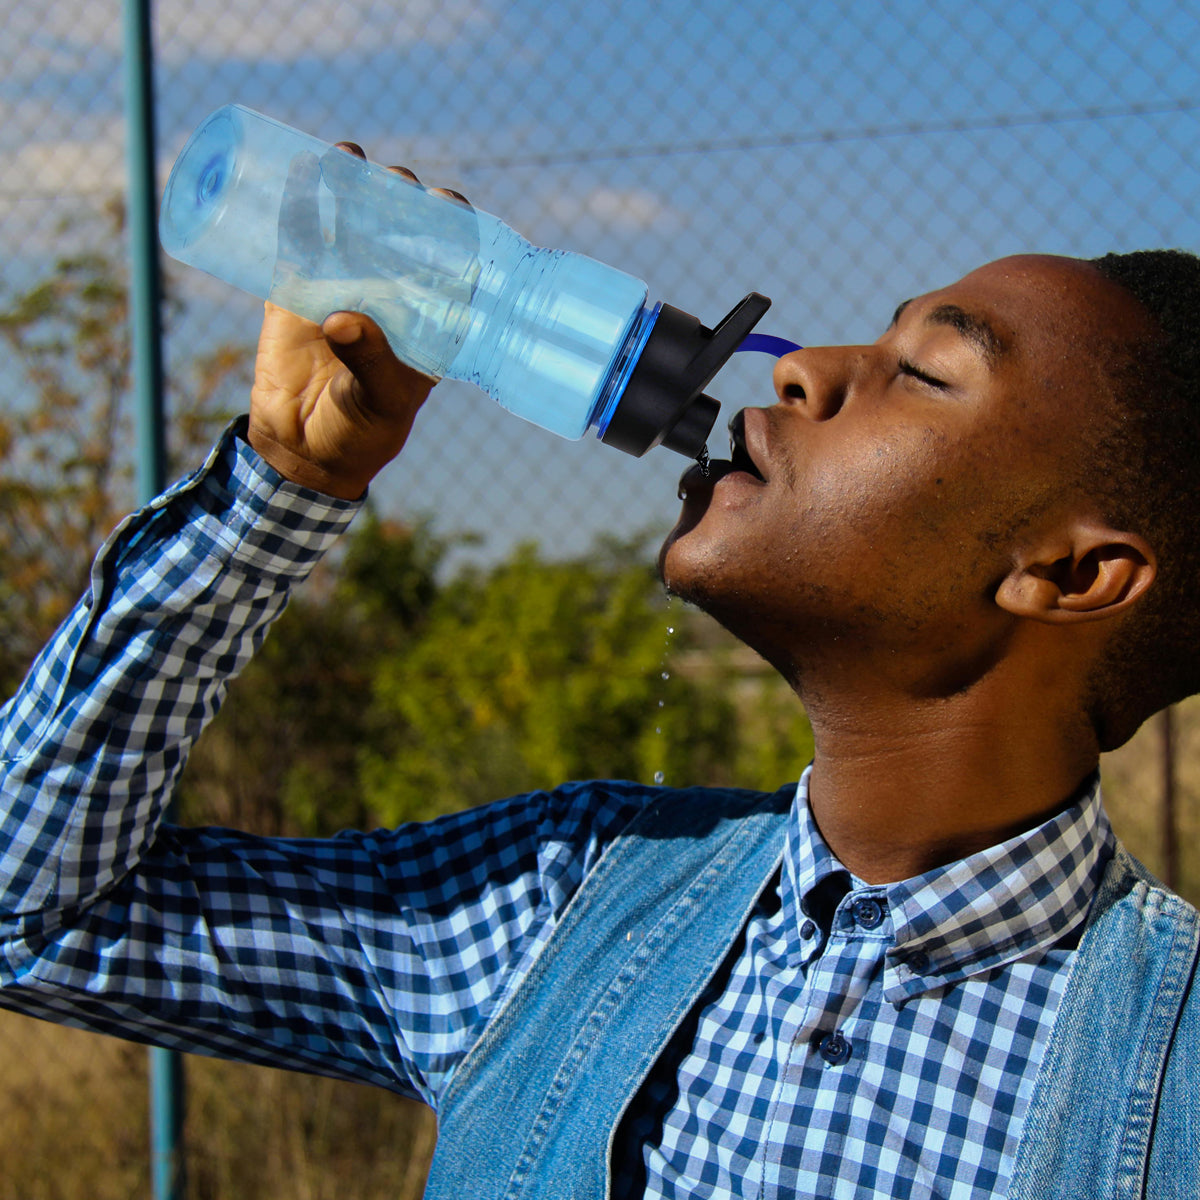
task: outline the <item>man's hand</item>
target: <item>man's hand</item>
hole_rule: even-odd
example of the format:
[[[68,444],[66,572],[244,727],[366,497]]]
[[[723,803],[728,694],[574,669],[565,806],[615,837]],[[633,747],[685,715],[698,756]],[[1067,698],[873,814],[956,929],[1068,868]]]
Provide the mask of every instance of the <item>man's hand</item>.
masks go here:
[[[333,313],[321,327],[267,302],[257,355],[247,440],[262,457],[292,482],[344,499],[361,498],[373,476],[403,448],[415,418],[435,382],[405,365],[393,354],[382,331],[369,317],[352,313]]]

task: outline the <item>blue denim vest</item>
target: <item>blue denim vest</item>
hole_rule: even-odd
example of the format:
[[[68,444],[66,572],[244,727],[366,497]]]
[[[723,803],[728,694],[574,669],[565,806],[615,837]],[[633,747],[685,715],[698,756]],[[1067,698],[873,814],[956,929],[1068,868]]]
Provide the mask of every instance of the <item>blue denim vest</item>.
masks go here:
[[[772,794],[706,789],[667,792],[614,842],[571,902],[530,972],[506,998],[459,1067],[439,1106],[439,1142],[426,1193],[427,1200],[602,1200],[610,1194],[609,1166],[613,1138],[623,1112],[668,1040],[732,948],[754,904],[778,868],[794,786]],[[1200,934],[1196,911],[1156,883],[1124,852],[1117,853],[1102,882],[1044,1056],[1014,1164],[1010,1200],[1198,1200],[1200,1188],[1200,1007],[1191,996]]]
[[[1008,1196],[1013,1200],[1045,1200],[1080,1197],[1093,1200],[1194,1200],[1200,1197],[1200,1006],[1195,987],[1200,928],[1196,909],[1164,888],[1124,850],[1118,850],[1101,882],[1045,1052],[1019,1144]]]

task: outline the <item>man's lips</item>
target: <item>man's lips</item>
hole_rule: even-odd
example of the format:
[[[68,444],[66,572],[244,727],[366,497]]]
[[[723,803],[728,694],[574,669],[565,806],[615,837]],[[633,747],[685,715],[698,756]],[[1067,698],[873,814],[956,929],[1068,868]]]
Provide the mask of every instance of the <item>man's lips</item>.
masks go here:
[[[730,449],[730,459],[710,459],[706,468],[698,463],[689,468],[680,479],[679,494],[681,499],[686,498],[687,494],[705,488],[712,488],[727,475],[738,473],[748,475],[761,484],[766,482],[765,476],[748,449],[746,443],[745,410],[736,413],[729,423]]]
[[[766,482],[765,476],[747,445],[746,410],[741,410],[730,420],[729,429],[732,468],[736,471],[743,471],[753,476],[761,482]],[[763,410],[756,410],[755,414],[756,420]]]

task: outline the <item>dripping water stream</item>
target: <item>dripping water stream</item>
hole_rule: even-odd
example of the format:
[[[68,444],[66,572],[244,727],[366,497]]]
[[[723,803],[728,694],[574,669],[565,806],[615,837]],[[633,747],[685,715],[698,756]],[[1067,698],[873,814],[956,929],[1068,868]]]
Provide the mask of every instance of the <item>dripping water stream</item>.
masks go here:
[[[669,660],[671,645],[675,632],[675,622],[668,608],[668,621],[662,657],[659,670],[662,687],[657,703],[657,720],[655,731],[660,760],[665,760],[666,755],[662,727],[662,715],[666,702],[666,686],[670,679]],[[661,767],[653,772],[653,782],[660,786],[666,782],[665,770]],[[675,605],[673,597],[668,604]]]

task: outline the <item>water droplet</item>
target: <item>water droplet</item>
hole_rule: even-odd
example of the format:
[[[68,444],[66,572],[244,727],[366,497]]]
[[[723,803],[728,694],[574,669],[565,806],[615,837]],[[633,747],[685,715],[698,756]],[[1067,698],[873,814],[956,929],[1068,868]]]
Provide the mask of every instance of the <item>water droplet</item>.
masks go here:
[[[673,626],[667,626],[667,635],[673,635],[675,631]]]
[[[654,783],[658,785],[663,785],[665,778],[665,773],[660,770],[655,772],[654,777]]]
[[[661,735],[662,731],[660,726],[656,726],[656,731],[655,729],[656,734]]]
[[[658,702],[658,706],[659,708],[663,708],[665,704],[665,701],[661,698]]]
[[[670,673],[666,671],[661,672],[661,678],[665,681],[670,679]]]

